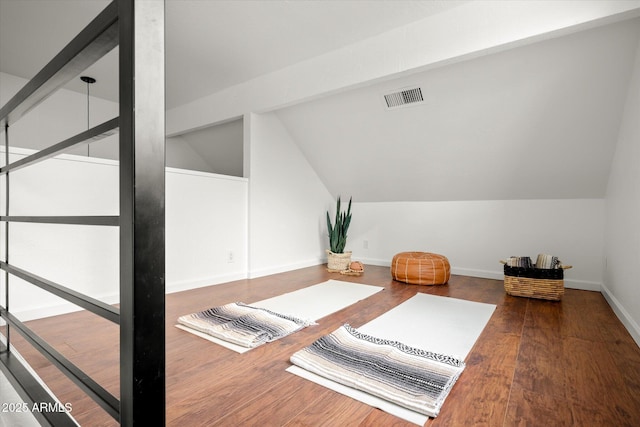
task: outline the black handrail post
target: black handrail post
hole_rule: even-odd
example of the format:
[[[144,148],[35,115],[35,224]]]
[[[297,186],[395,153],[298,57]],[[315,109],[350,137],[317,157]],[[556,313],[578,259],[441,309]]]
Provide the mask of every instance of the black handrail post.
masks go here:
[[[164,35],[164,1],[150,0],[118,0],[120,43],[120,268],[120,343],[121,347],[120,374],[121,389],[120,400],[120,422],[122,426],[162,426],[166,424],[165,403],[165,208],[164,200],[165,188]]]
[[[5,177],[5,216],[9,216],[10,189],[9,178],[10,174],[6,172]],[[10,164],[9,147],[9,124],[5,122],[5,142],[4,146],[5,150],[5,166]],[[9,221],[5,221],[5,257],[4,262],[9,264]],[[5,272],[5,308],[8,312],[9,308],[9,273]],[[6,351],[10,352],[11,348],[10,329],[8,321],[6,324],[6,332],[5,336],[6,340]]]

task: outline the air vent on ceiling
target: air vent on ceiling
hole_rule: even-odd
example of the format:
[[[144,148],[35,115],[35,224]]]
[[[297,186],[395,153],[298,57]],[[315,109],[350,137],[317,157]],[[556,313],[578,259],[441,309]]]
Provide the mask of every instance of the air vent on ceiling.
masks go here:
[[[414,88],[410,88],[387,94],[384,95],[385,104],[388,109],[393,109],[409,105],[413,105],[418,104],[424,102],[424,100],[420,86]]]

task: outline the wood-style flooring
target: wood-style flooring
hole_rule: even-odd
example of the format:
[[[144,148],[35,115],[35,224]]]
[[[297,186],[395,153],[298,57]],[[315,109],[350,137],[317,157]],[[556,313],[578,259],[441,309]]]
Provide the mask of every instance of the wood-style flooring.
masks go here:
[[[501,281],[453,275],[448,285],[434,287],[408,285],[392,281],[388,268],[369,266],[360,278],[326,272],[322,265],[261,278],[239,281],[166,295],[166,417],[168,426],[407,426],[406,422],[286,372],[291,354],[347,322],[357,328],[420,292],[495,304],[497,309],[467,359],[467,366],[443,406],[438,418],[427,422],[426,426],[636,426],[640,419],[640,350],[600,293],[567,289],[561,303],[506,296]],[[385,290],[320,320],[319,324],[241,355],[174,327],[177,316],[234,301],[250,303],[328,280],[333,279],[383,286]],[[79,312],[30,322],[29,326],[113,394],[119,396],[118,349],[118,330],[116,326],[89,313]],[[13,332],[11,340],[63,403],[72,402],[72,414],[82,426],[113,426],[118,424]],[[424,325],[425,331],[439,325]]]

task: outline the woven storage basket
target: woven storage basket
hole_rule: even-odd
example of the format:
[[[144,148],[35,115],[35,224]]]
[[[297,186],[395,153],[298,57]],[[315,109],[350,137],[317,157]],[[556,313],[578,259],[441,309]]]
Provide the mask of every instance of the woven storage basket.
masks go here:
[[[561,266],[560,268],[548,269],[531,268],[513,267],[507,266],[505,262],[501,261],[504,265],[504,287],[507,294],[517,296],[559,301],[564,294],[564,283],[563,278],[565,269],[571,268],[571,266]]]
[[[343,253],[334,253],[329,250],[326,250],[328,263],[327,268],[329,272],[339,272],[348,269],[351,262],[351,256],[352,252],[348,251]]]

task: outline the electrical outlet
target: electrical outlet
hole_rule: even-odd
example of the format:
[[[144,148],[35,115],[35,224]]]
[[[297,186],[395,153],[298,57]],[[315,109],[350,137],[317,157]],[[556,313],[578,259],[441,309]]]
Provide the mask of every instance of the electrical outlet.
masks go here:
[[[228,250],[227,253],[227,261],[228,263],[232,263],[235,262],[234,252],[230,250]]]

